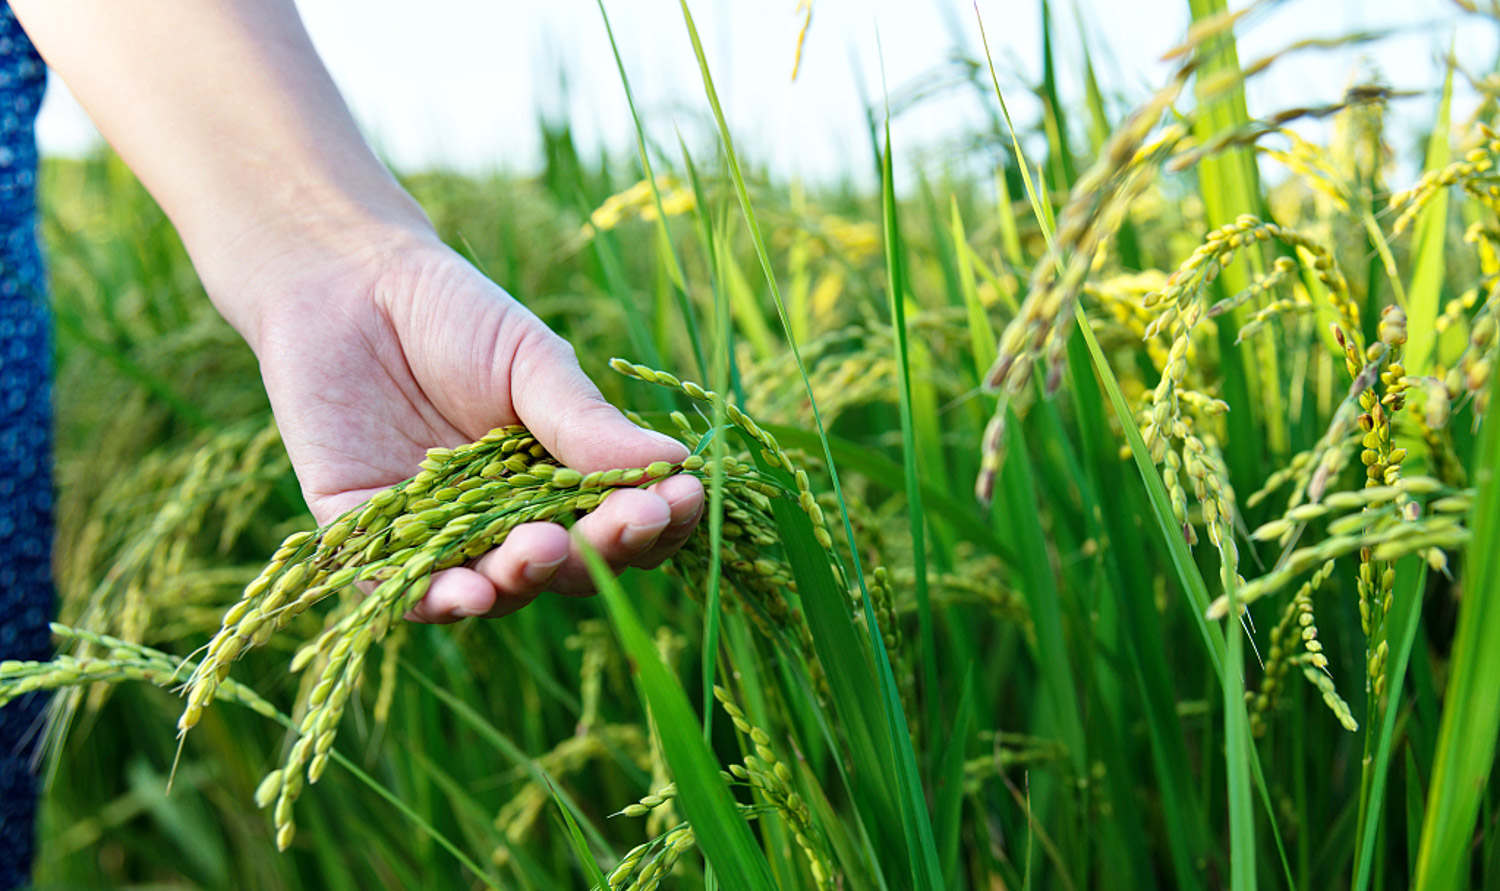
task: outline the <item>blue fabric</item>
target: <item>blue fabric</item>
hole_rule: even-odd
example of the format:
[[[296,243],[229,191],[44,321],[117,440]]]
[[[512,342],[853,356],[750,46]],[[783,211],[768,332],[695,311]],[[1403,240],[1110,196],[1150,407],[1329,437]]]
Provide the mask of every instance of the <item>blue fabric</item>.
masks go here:
[[[50,366],[50,323],[45,297],[44,272],[37,237],[36,203],[37,155],[33,126],[46,80],[46,69],[4,0],[0,0],[0,659],[49,659],[48,622],[54,608],[51,578],[52,516]],[[36,788],[32,765],[45,701],[40,695],[28,696],[0,709],[0,890],[28,885],[33,851]]]

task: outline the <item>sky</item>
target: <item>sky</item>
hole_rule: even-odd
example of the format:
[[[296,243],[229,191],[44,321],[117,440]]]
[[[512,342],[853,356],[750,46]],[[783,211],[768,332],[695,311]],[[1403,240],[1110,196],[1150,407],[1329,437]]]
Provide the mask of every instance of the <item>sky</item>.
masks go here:
[[[595,0],[424,0],[298,0],[310,34],[371,142],[398,169],[450,167],[468,171],[534,171],[539,163],[538,118],[569,121],[582,147],[627,154],[635,144],[623,90]],[[956,147],[988,114],[972,87],[952,86],[913,104],[901,101],[915,90],[955,82],[955,58],[982,58],[973,0],[815,0],[798,79],[789,77],[800,18],[795,0],[697,0],[691,3],[738,148],[782,178],[868,183],[871,168],[864,108],[888,91],[896,110],[892,131],[902,165],[941,166],[957,155]],[[1420,134],[1442,77],[1441,56],[1451,44],[1462,63],[1480,74],[1493,66],[1500,27],[1460,16],[1449,0],[1284,0],[1237,30],[1244,61],[1300,38],[1401,25],[1402,35],[1355,49],[1303,53],[1279,62],[1251,85],[1251,113],[1337,100],[1356,76],[1376,70],[1391,87],[1429,91],[1392,109],[1400,131]],[[1081,95],[1082,40],[1091,48],[1104,89],[1123,109],[1163,82],[1168,68],[1159,59],[1187,30],[1186,0],[1053,0],[1059,77],[1065,101]],[[710,117],[677,0],[607,0],[606,4],[647,130],[655,141],[671,146],[678,131],[700,152],[708,144]],[[1020,125],[1035,120],[1036,106],[1022,86],[1037,81],[1041,69],[1040,0],[979,0],[978,4],[1012,112]],[[38,125],[43,152],[64,155],[85,153],[99,144],[97,134],[59,80],[54,79]]]

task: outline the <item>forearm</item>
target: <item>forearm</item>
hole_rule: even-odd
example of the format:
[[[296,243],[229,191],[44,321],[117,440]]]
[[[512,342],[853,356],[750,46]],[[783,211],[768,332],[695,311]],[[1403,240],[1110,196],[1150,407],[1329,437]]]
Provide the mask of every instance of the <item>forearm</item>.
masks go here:
[[[361,250],[366,232],[384,228],[427,229],[425,216],[368,148],[308,37],[291,0],[12,0],[13,8],[50,66],[61,76],[106,137],[146,185],[178,228],[215,302],[233,325],[251,338],[258,310],[235,280],[256,265],[323,248]]]

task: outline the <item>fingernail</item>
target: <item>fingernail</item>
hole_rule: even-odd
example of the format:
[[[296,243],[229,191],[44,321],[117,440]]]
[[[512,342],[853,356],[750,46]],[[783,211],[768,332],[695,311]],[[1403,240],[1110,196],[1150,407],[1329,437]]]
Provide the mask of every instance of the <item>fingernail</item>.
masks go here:
[[[688,516],[677,522],[672,523],[668,528],[673,532],[679,532],[685,529],[695,526],[700,520],[705,511],[706,504],[700,501],[696,508]],[[674,510],[677,506],[678,502],[673,504]]]
[[[663,535],[670,536],[677,536],[685,533],[695,527],[701,517],[696,513],[680,522],[672,523],[664,530]]]
[[[636,550],[643,550],[655,542],[665,527],[665,524],[648,524],[644,525],[626,524],[620,535],[620,541],[627,549]]]
[[[673,437],[663,433],[645,428],[640,428],[641,432],[660,443],[664,452],[670,452],[678,454],[682,454],[686,452],[686,447],[678,440]]]
[[[549,581],[555,576],[558,569],[566,558],[562,557],[550,562],[536,562],[528,563],[522,570],[523,577],[531,584],[543,584]]]

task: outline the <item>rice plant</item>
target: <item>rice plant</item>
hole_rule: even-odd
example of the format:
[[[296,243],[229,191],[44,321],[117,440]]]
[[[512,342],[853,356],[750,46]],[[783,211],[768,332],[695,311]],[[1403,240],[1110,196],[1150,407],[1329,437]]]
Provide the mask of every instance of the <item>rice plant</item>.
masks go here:
[[[584,474],[555,462],[522,427],[433,450],[408,480],[320,528],[304,512],[249,356],[202,300],[185,255],[137,185],[108,157],[46,167],[59,339],[60,617],[54,661],[0,664],[0,699],[54,690],[40,886],[182,883],[208,887],[991,888],[1491,887],[1500,877],[1491,768],[1500,707],[1486,685],[1497,669],[1500,426],[1490,412],[1500,338],[1497,82],[1452,64],[1441,92],[1357,83],[1331,105],[1248,111],[1246,81],[1329,46],[1379,46],[1380,34],[1285,39],[1280,52],[1241,62],[1234,43],[1261,11],[1193,0],[1194,23],[1154,93],[1107,97],[1084,52],[1086,129],[1059,97],[1052,30],[1044,31],[1041,120],[1015,121],[978,11],[971,85],[996,124],[969,151],[994,179],[936,172],[912,183],[891,159],[901,122],[874,118],[872,194],[778,184],[739,155],[687,3],[681,38],[699,63],[712,143],[663,145],[638,113],[636,159],[583,161],[567,130],[548,129],[548,169],[533,182],[417,174],[407,182],[448,238],[571,339],[606,394],[692,451],[684,462]],[[662,572],[596,573],[597,600],[550,599],[503,620],[432,627],[401,622],[434,571],[470,560],[531,518],[573,523],[615,491],[682,472],[702,477],[711,505],[699,531]],[[1404,158],[1387,123],[1393,101],[1424,108],[1433,124],[1423,152]],[[78,238],[79,215],[97,203],[113,210],[107,242]],[[1455,81],[1480,97],[1471,120],[1453,115]],[[797,58],[815,50],[813,4],[805,4]],[[1496,28],[1493,14],[1463,6],[1463,27]]]

